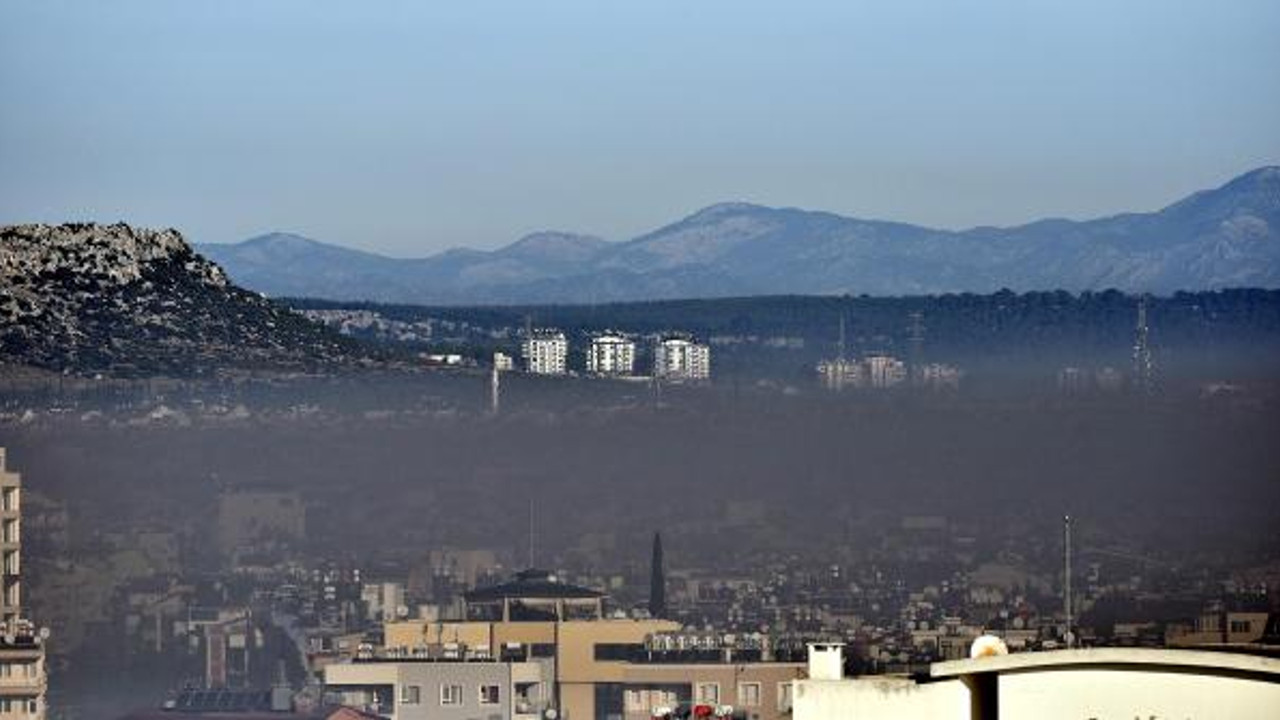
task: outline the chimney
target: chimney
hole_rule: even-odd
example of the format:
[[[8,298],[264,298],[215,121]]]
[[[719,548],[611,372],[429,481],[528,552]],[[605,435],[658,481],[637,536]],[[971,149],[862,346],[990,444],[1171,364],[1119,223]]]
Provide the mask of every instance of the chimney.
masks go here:
[[[843,680],[843,643],[809,643],[808,648],[808,674],[810,680]]]

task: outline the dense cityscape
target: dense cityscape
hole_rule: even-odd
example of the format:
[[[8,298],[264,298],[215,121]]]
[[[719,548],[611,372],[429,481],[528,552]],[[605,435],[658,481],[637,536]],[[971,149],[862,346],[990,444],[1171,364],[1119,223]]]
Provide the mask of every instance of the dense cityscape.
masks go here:
[[[1280,97],[1280,3],[1269,0],[1154,2],[603,2],[371,3],[348,0],[0,1],[0,621],[0,720],[1276,720],[1280,705]]]

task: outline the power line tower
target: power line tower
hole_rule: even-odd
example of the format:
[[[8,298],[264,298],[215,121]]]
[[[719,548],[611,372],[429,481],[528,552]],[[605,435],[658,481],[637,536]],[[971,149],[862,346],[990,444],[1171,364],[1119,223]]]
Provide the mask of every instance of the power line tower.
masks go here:
[[[1147,317],[1147,295],[1142,295],[1138,302],[1133,351],[1133,376],[1136,387],[1143,396],[1150,396],[1154,390],[1154,365],[1149,338],[1149,329]]]
[[[919,382],[923,363],[923,353],[926,329],[923,323],[923,313],[919,311],[912,311],[909,315],[910,321],[908,332],[908,342],[910,370],[910,376],[914,381]]]

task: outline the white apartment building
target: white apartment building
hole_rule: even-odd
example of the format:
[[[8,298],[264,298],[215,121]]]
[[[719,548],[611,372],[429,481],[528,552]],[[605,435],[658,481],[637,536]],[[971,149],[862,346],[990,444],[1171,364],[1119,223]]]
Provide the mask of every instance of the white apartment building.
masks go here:
[[[866,385],[866,374],[862,364],[854,360],[849,360],[842,357],[832,360],[825,360],[818,363],[817,370],[822,386],[828,390],[839,391],[848,388],[860,388]]]
[[[47,633],[22,616],[21,597],[21,475],[7,471],[5,449],[0,447],[0,552],[3,556],[3,589],[0,593],[0,718],[19,718],[41,720],[46,717],[47,680],[44,643]]]
[[[526,371],[532,374],[549,375],[562,375],[566,373],[566,363],[568,351],[568,342],[563,332],[546,329],[536,329],[522,342],[522,351]]]
[[[586,364],[587,371],[592,374],[622,376],[632,375],[634,371],[636,348],[635,342],[621,335],[615,334],[605,334],[592,339],[587,355]]]
[[[899,359],[888,355],[874,354],[865,357],[863,361],[865,369],[867,385],[872,388],[882,389],[896,386],[904,382],[907,378],[907,369],[905,363]]]
[[[689,338],[666,338],[658,342],[655,348],[653,373],[655,377],[671,380],[704,380],[710,378],[710,346],[697,343]]]

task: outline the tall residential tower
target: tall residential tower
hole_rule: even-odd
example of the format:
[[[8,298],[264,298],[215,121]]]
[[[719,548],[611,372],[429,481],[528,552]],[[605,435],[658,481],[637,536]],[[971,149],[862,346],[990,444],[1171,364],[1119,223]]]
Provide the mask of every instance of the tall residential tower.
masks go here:
[[[3,589],[0,593],[0,667],[0,716],[19,716],[41,720],[47,715],[45,698],[47,683],[44,642],[48,632],[38,631],[33,623],[23,617],[21,585],[21,476],[7,470],[5,449],[0,447],[0,553],[3,564]]]

